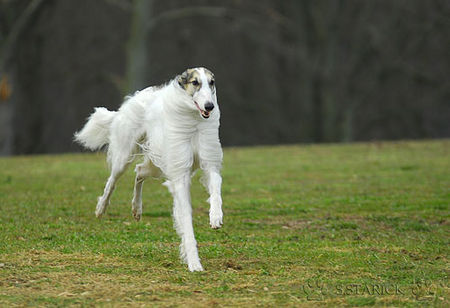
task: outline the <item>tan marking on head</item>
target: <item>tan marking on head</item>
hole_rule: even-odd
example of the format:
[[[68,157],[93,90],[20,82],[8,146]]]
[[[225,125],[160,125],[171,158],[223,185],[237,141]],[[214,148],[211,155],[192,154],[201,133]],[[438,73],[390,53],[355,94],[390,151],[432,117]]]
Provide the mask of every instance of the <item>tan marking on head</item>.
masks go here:
[[[189,68],[191,69],[188,69],[179,76],[177,80],[179,84],[189,95],[193,96],[194,93],[199,89],[200,89],[201,85],[200,75],[198,69],[194,68]]]

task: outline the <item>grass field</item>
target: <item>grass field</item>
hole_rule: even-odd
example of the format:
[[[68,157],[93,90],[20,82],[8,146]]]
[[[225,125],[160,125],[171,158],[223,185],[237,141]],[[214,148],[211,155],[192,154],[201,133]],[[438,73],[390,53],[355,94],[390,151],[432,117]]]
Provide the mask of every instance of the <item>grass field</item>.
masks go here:
[[[223,173],[224,227],[219,230],[209,229],[207,195],[198,182],[199,174],[194,177],[192,194],[196,235],[205,272],[189,273],[178,257],[179,240],[173,228],[170,195],[160,180],[148,180],[144,186],[144,210],[142,222],[132,220],[131,201],[134,176],[131,167],[120,181],[106,215],[100,221],[94,217],[96,198],[101,193],[108,174],[103,154],[78,154],[0,158],[0,306],[38,306],[85,305],[130,306],[153,305],[232,306],[237,305],[336,306],[449,306],[449,266],[450,140],[416,142],[391,142],[338,145],[309,145],[226,149]]]

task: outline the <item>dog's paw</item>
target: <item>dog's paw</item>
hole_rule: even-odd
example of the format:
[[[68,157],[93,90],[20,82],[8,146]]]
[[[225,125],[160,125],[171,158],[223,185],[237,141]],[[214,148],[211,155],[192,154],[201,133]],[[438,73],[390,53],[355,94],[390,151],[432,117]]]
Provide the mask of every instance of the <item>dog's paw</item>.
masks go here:
[[[132,212],[133,216],[136,221],[140,221],[142,214],[142,201],[138,199],[138,200],[134,197],[132,201]]]
[[[193,262],[188,264],[189,271],[193,272],[200,271],[204,271],[204,270],[200,262]]]
[[[101,216],[105,213],[106,209],[106,202],[105,202],[99,197],[95,212],[95,214],[97,218],[101,218]]]
[[[140,221],[142,215],[142,211],[140,211],[133,209],[132,212],[133,216],[136,221]]]
[[[209,215],[210,219],[210,224],[211,228],[216,229],[220,228],[222,226],[223,222],[222,201],[221,196],[219,195],[212,195],[209,200],[211,206],[210,207]]]
[[[223,214],[221,213],[210,213],[210,224],[211,228],[216,229],[220,228],[223,224]]]

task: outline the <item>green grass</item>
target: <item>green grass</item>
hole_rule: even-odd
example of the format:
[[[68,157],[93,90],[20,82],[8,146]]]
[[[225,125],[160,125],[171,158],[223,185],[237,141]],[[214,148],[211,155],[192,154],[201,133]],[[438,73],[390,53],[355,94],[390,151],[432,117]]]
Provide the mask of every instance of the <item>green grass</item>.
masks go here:
[[[449,306],[449,265],[450,140],[439,141],[237,148],[226,148],[223,173],[224,227],[219,230],[209,229],[207,195],[195,177],[192,190],[195,229],[201,258],[206,272],[190,273],[178,258],[179,239],[173,229],[170,195],[160,180],[148,180],[144,186],[144,210],[142,222],[134,222],[131,215],[133,176],[132,167],[122,178],[114,194],[107,214],[99,221],[94,216],[96,198],[101,193],[108,174],[103,154],[72,154],[53,156],[31,156],[0,159],[0,306],[132,305],[191,306],[279,305],[296,306]]]

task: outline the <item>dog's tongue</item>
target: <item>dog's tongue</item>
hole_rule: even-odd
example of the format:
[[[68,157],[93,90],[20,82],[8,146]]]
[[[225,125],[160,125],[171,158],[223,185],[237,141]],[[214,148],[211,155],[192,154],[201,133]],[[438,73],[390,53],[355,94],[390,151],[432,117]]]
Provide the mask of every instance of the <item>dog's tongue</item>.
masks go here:
[[[195,104],[197,108],[201,113],[204,118],[209,118],[210,114],[210,112],[208,111],[202,110],[197,103],[197,102],[194,101]]]

